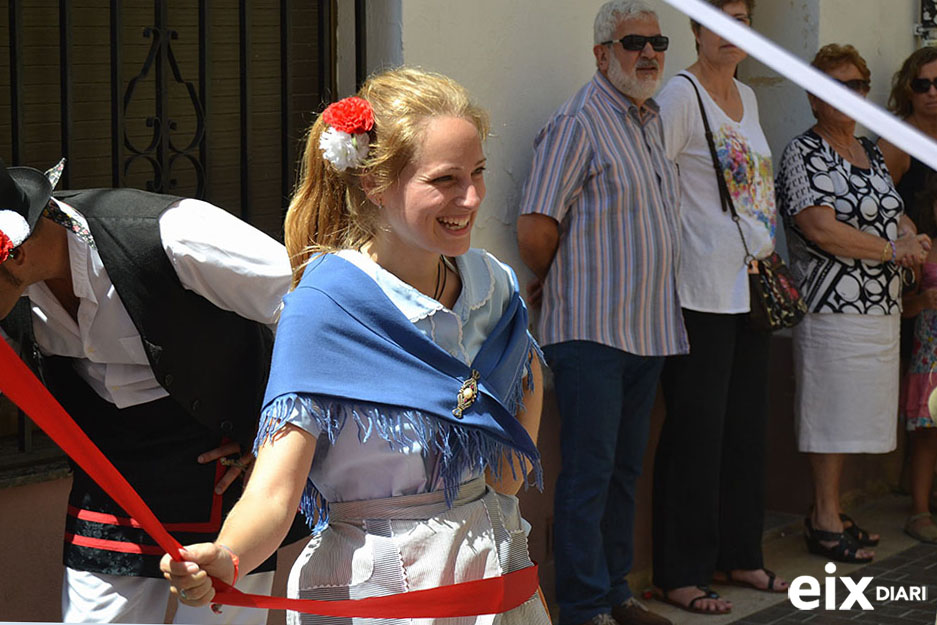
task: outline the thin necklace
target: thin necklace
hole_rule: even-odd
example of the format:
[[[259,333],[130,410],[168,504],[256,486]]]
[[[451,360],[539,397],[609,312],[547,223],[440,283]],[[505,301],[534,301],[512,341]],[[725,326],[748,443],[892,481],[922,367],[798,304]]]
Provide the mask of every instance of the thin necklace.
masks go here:
[[[818,129],[818,134],[828,142],[834,149],[839,148],[846,152],[846,158],[858,160],[861,158],[856,156],[855,148],[860,146],[861,154],[865,152],[854,136],[848,145],[833,139],[831,135],[828,134],[826,130],[820,131]]]
[[[437,266],[437,270],[436,281],[433,298],[438,301],[440,300],[444,293],[447,281],[448,272],[448,268],[446,267],[441,254]]]

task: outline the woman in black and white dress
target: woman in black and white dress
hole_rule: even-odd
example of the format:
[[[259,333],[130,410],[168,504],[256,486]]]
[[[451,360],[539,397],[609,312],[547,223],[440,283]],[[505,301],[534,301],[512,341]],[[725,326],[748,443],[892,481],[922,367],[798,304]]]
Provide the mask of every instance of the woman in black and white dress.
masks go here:
[[[901,305],[901,266],[922,262],[930,245],[929,237],[918,236],[904,209],[879,149],[869,139],[854,136],[855,121],[822,100],[808,95],[817,124],[790,142],[781,159],[777,181],[778,205],[786,224],[793,271],[810,312],[794,330],[795,420],[799,451],[808,453],[814,484],[814,506],[805,521],[807,546],[814,553],[843,562],[870,562],[878,537],[861,529],[839,509],[839,486],[846,453],[887,453],[896,447],[896,407],[899,385],[898,346]],[[870,71],[854,47],[829,44],[818,52],[812,64],[863,97],[870,89]]]

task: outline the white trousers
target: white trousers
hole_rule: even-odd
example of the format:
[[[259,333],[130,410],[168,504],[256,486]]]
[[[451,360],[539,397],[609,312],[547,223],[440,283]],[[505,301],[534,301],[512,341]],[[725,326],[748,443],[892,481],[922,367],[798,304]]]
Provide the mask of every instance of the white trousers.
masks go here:
[[[170,599],[169,584],[165,579],[109,575],[80,571],[66,568],[62,590],[62,614],[64,623],[164,623]],[[179,603],[172,623],[198,625],[265,625],[267,621],[267,609],[221,606],[222,614],[215,614],[208,606],[192,607]],[[269,595],[272,590],[274,571],[249,574],[238,581],[235,588],[247,593]]]

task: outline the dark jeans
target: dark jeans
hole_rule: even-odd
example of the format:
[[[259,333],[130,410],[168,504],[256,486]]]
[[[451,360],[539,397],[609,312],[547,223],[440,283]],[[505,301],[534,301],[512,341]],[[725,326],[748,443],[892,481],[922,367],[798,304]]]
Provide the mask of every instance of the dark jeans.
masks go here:
[[[640,357],[595,342],[573,341],[545,346],[543,351],[554,375],[556,396],[561,417],[561,448],[562,466],[556,483],[554,528],[555,538],[556,587],[561,625],[578,625],[630,598],[631,592],[625,579],[633,560],[633,529],[636,482],[640,474],[648,434],[649,418],[663,361],[663,357]]]
[[[770,334],[749,328],[747,314],[710,314],[683,309],[690,345],[690,355],[669,357],[661,378],[667,412],[655,458],[653,504],[653,553],[654,585],[666,589],[710,583],[714,570],[755,569],[763,567],[762,550],[765,469],[764,464]]]

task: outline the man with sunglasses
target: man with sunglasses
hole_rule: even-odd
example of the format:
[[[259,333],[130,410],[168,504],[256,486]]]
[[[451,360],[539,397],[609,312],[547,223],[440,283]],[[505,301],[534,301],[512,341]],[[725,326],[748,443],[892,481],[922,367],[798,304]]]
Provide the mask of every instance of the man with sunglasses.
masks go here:
[[[593,53],[598,67],[594,77],[555,113],[535,139],[534,160],[524,191],[517,228],[521,257],[537,278],[527,289],[532,304],[542,299],[539,337],[552,370],[562,423],[561,442],[562,465],[555,492],[556,585],[561,625],[665,625],[670,621],[645,609],[633,596],[625,578],[632,565],[636,483],[642,467],[651,411],[664,356],[689,351],[674,282],[681,242],[677,213],[678,183],[675,165],[666,158],[658,106],[651,98],[659,86],[669,39],[661,34],[657,16],[644,0],[614,0],[603,5],[595,20]]]

